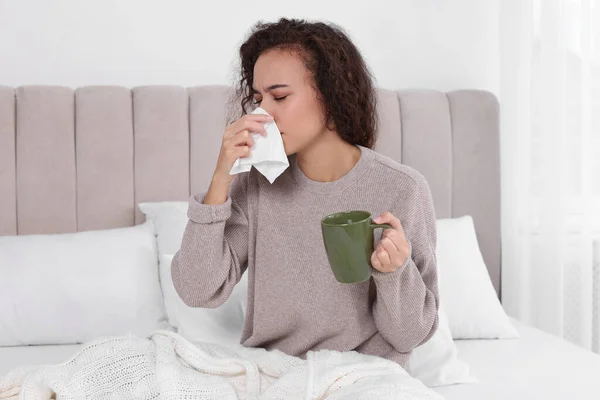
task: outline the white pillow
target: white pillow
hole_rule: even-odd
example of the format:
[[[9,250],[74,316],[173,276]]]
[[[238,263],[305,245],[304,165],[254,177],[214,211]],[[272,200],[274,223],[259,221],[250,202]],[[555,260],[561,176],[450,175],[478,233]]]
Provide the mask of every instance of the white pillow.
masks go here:
[[[179,333],[193,341],[210,341],[222,343],[239,343],[243,328],[247,299],[247,274],[244,275],[226,302],[216,309],[199,309],[187,307],[180,299],[173,286],[170,271],[170,267],[173,254],[180,246],[183,233],[187,220],[188,202],[158,202],[139,204],[139,208],[147,217],[155,222],[159,252],[167,252],[172,254],[160,254],[161,283],[169,316],[169,321],[178,322]],[[452,340],[446,316],[441,312],[438,330],[429,341],[415,349],[411,359],[409,373],[429,386],[437,386],[475,382],[474,378],[470,375],[468,366],[457,358],[457,348]]]
[[[146,218],[154,223],[158,252],[160,283],[162,290],[169,324],[176,329],[179,325],[177,308],[179,302],[182,302],[175,290],[172,282],[170,266],[172,257],[180,248],[184,232],[188,219],[187,214],[188,202],[166,201],[160,202],[140,203],[138,206],[141,212],[145,214]]]
[[[446,314],[442,302],[437,313],[439,319],[437,332],[424,344],[414,349],[407,370],[410,375],[422,381],[426,386],[431,387],[442,386],[463,383],[477,383],[478,381],[475,377],[471,375],[469,366],[458,358],[458,351],[451,334]]]
[[[244,324],[247,299],[247,274],[244,274],[225,303],[215,309],[189,307],[181,299],[174,288],[171,276],[171,263],[174,255],[180,247],[185,227],[188,221],[187,212],[188,202],[170,202],[142,203],[138,206],[146,217],[155,222],[157,240],[159,252],[159,264],[161,284],[165,301],[169,322],[183,336],[192,341],[210,342],[224,344],[239,344]]]
[[[178,329],[179,334],[191,341],[220,343],[224,345],[239,344],[244,326],[247,300],[247,274],[243,275],[240,281],[234,288],[228,299],[220,306],[216,308],[194,308],[186,305],[175,291],[169,272],[169,279],[162,280],[171,288],[168,290],[170,303],[174,304],[176,318],[179,322]],[[162,269],[170,271],[173,255],[161,255],[160,261]]]
[[[478,245],[473,221],[471,215],[455,218],[437,220],[437,261],[440,297],[444,302],[453,339],[492,339],[515,338],[519,336],[502,307],[494,289]]]
[[[159,284],[156,244],[152,222],[133,227],[63,234],[11,236],[0,237],[0,345],[61,344],[81,343],[101,336],[126,334],[145,335],[166,326],[163,301]]]

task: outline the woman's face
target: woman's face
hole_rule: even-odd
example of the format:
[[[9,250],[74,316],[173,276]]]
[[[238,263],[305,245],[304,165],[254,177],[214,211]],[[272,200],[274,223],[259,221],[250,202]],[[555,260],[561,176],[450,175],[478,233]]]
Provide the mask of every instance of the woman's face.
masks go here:
[[[317,97],[318,93],[313,86],[313,78],[300,57],[294,51],[270,50],[260,55],[254,66],[254,83],[253,87],[255,103],[273,116],[276,123],[281,133],[286,154],[290,155],[301,151],[305,149],[327,130],[322,104]]]

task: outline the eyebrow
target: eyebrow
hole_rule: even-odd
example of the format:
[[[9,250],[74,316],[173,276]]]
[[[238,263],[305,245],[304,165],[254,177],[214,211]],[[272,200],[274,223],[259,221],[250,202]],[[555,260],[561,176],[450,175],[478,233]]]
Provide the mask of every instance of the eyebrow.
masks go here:
[[[279,88],[289,87],[289,85],[285,84],[275,84],[266,88],[267,93],[268,92]],[[253,93],[255,94],[259,94],[261,93],[257,90],[253,88]]]

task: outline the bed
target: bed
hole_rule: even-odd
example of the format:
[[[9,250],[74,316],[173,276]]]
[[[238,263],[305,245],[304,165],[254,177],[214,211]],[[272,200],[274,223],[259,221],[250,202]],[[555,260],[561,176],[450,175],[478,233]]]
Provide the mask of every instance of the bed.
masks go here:
[[[456,340],[460,357],[469,364],[480,382],[475,384],[445,386],[437,389],[447,400],[487,399],[491,400],[510,399],[596,399],[600,394],[600,384],[598,380],[600,369],[600,357],[561,339],[548,334],[513,319],[513,323],[519,332],[521,338],[498,340]]]
[[[576,346],[517,321],[512,320],[521,335],[520,339],[492,340],[457,340],[458,349],[462,359],[468,363],[481,382],[474,384],[466,384],[446,386],[434,389],[448,400],[503,399],[544,399],[548,400],[577,399],[596,399],[600,391],[600,384],[598,380],[600,369],[600,358]],[[24,364],[53,364],[65,361],[79,349],[81,345],[55,345],[51,346],[0,347],[0,377],[16,366]]]
[[[136,226],[145,220],[138,206],[141,202],[184,201],[191,195],[207,188],[218,153],[221,132],[226,123],[226,106],[230,97],[229,88],[222,86],[181,87],[175,86],[153,86],[133,88],[106,86],[88,86],[75,89],[52,86],[25,86],[17,88],[0,87],[0,236],[67,233]],[[475,90],[444,92],[428,90],[393,90],[379,89],[379,137],[375,150],[419,170],[430,183],[438,219],[472,215],[477,240],[495,296],[501,299],[499,104],[491,93]],[[468,364],[480,383],[443,386],[434,388],[447,399],[566,399],[586,399],[600,397],[600,356],[514,320],[510,320],[521,336],[516,339],[455,339],[460,359]],[[18,365],[58,363],[73,355],[82,345],[70,343],[54,345],[0,346],[0,376]],[[44,206],[40,207],[40,193],[43,193]]]

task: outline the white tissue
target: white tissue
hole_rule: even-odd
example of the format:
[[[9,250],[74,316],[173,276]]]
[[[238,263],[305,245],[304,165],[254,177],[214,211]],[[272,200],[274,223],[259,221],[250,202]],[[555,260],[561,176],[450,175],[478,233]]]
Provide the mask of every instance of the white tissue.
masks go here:
[[[230,172],[231,175],[249,171],[253,166],[268,179],[271,184],[289,167],[289,162],[284,147],[280,131],[274,121],[263,123],[267,136],[263,136],[259,133],[251,132],[254,144],[250,151],[250,156],[243,158],[238,158],[235,162]],[[269,115],[265,110],[259,107],[252,112],[252,114],[262,114]]]

